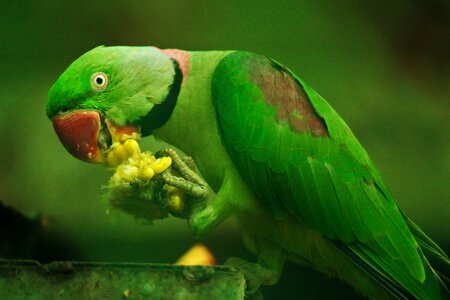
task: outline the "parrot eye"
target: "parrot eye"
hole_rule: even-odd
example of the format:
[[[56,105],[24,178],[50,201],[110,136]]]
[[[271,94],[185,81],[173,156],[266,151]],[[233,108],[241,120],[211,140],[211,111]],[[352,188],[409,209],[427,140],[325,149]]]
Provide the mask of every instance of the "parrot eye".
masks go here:
[[[101,72],[97,72],[93,74],[91,78],[91,84],[92,88],[96,91],[101,91],[105,89],[107,87],[108,83],[108,79],[107,75]]]

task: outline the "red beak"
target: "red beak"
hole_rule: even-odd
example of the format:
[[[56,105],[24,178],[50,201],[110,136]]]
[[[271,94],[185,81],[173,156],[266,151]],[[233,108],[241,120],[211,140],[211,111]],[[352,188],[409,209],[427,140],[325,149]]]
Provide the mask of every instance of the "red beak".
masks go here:
[[[56,116],[52,119],[54,128],[61,142],[68,151],[70,153],[75,157],[81,160],[94,163],[103,163],[105,160],[103,153],[98,145],[98,140],[101,128],[102,128],[100,114],[95,111],[78,110],[62,115]]]
[[[114,125],[111,121],[107,120],[102,121],[100,113],[96,111],[82,110],[77,110],[64,114],[55,116],[52,120],[54,128],[61,142],[68,151],[75,157],[86,162],[97,163],[106,163],[106,152],[111,143],[122,142],[129,138],[138,140],[140,136],[140,128],[131,125],[119,126]]]

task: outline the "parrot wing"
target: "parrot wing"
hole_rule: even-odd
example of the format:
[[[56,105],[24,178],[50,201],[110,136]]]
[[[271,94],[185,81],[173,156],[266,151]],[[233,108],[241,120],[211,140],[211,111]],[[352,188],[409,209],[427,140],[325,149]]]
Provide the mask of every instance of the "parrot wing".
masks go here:
[[[267,57],[246,52],[233,52],[222,60],[215,69],[212,81],[212,95],[222,140],[229,154],[241,175],[273,218],[280,219],[292,213],[302,225],[318,231],[332,241],[356,263],[368,271],[374,278],[388,289],[406,290],[417,297],[426,299],[431,285],[437,284],[434,275],[395,202],[367,154],[344,121],[323,98],[285,67]]]

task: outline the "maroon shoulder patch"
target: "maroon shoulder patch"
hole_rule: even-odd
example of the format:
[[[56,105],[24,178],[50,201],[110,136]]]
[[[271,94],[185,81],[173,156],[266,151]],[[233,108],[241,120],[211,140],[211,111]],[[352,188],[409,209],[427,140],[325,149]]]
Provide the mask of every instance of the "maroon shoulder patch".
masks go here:
[[[287,70],[271,61],[265,57],[261,57],[261,59],[253,60],[250,66],[250,79],[259,86],[264,95],[266,103],[277,108],[276,121],[279,123],[288,123],[291,129],[296,132],[301,133],[309,132],[314,136],[328,136],[327,128],[323,119],[318,115],[310,102],[308,97],[298,81],[290,75]]]

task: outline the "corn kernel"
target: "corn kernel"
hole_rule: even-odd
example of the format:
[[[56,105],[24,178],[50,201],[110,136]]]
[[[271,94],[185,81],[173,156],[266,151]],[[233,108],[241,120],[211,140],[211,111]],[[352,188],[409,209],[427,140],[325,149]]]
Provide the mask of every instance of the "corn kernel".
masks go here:
[[[168,204],[172,211],[177,212],[181,212],[184,208],[184,200],[181,194],[179,193],[172,193],[174,194],[170,194],[168,198]]]
[[[122,144],[118,143],[114,145],[113,146],[112,152],[114,152],[117,158],[121,161],[123,161],[127,159],[129,155],[128,154],[126,150]]]
[[[158,159],[151,165],[151,166],[156,174],[159,174],[166,170],[171,165],[172,161],[170,157],[163,157]]]
[[[108,153],[107,160],[108,165],[112,166],[110,167],[115,167],[119,165],[120,163],[119,159],[117,157],[113,151],[112,151]]]
[[[147,168],[143,170],[142,175],[142,176],[145,180],[149,180],[152,179],[152,178],[155,174],[154,170],[150,167],[147,167]]]
[[[129,139],[132,139],[138,141],[140,138],[140,134],[133,132],[130,136],[130,134],[123,133],[118,136],[116,136],[116,140],[119,142],[123,142],[122,143]]]
[[[124,149],[125,149],[128,154],[128,156],[135,156],[133,155],[138,154],[141,152],[140,149],[139,145],[137,141],[132,139],[127,139],[123,144]]]
[[[107,163],[111,166],[115,168],[115,173],[111,179],[111,183],[116,184],[133,182],[137,180],[142,180],[149,181],[157,174],[164,172],[172,163],[171,157],[164,157],[157,159],[151,152],[142,152],[139,144],[137,140],[130,137],[131,136],[126,136],[127,138],[113,143],[107,154]],[[180,200],[176,200],[177,204]],[[178,203],[175,207],[179,207]]]
[[[145,153],[141,155],[141,163],[143,166],[150,165],[155,162],[156,158],[152,155],[149,153]]]

